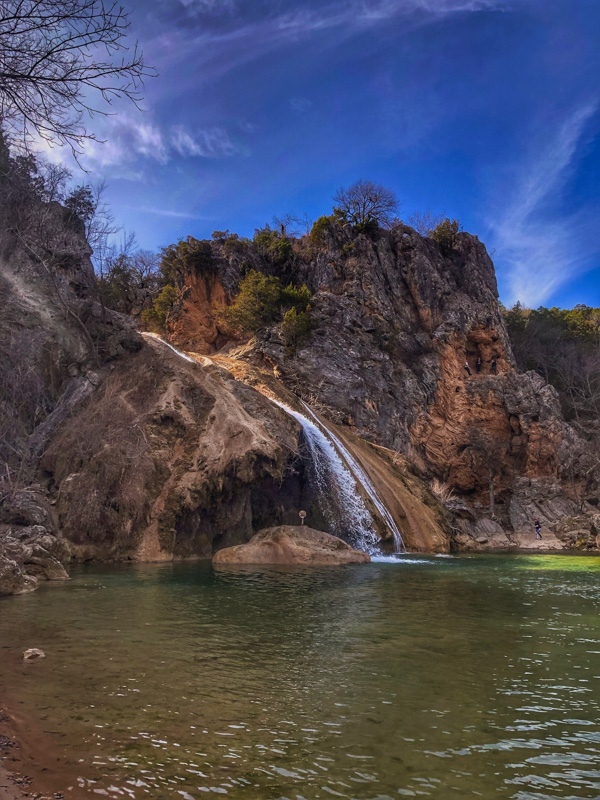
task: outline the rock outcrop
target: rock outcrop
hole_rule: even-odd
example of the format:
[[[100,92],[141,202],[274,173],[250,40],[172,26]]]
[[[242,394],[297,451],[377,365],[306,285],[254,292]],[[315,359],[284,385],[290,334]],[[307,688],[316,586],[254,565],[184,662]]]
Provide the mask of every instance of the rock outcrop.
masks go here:
[[[213,557],[212,562],[214,566],[237,565],[308,565],[315,566],[367,563],[371,560],[368,554],[355,550],[342,540],[321,531],[315,530],[307,526],[297,526],[285,525],[259,531],[245,544],[219,550]]]
[[[64,544],[56,537],[49,535],[45,529],[40,526],[34,526],[27,528],[0,526],[0,595],[21,594],[35,590],[41,580],[56,581],[68,580],[69,577],[61,560],[65,555]]]
[[[306,238],[295,242],[295,281],[305,282],[314,293],[311,300],[312,334],[293,354],[286,348],[279,324],[268,328],[236,351],[229,343],[228,356],[246,360],[262,370],[274,371],[287,388],[293,390],[344,429],[404,457],[425,480],[438,479],[467,504],[474,517],[510,533],[529,531],[535,515],[562,531],[579,506],[578,531],[585,516],[586,541],[595,548],[593,517],[600,493],[586,444],[563,419],[556,391],[535,373],[518,374],[500,308],[493,265],[482,243],[475,236],[460,233],[455,250],[443,252],[435,242],[402,225],[369,236],[355,233],[349,226],[331,223],[317,247]],[[215,243],[212,267],[230,287],[232,261],[222,247]],[[457,547],[477,546],[477,526],[454,524]],[[563,501],[561,506],[551,501],[558,485]],[[277,267],[266,260],[261,269],[277,273]],[[211,308],[203,302],[203,317],[210,318]],[[182,306],[176,314],[179,326],[186,311]],[[565,547],[574,538],[563,530]]]
[[[77,558],[132,559],[153,561],[194,556],[210,557],[216,548],[247,540],[264,518],[277,519],[297,506],[300,490],[297,475],[286,467],[297,452],[297,425],[258,392],[232,379],[225,371],[182,358],[160,341],[150,340],[145,347],[112,372],[78,412],[65,422],[42,458],[41,467],[51,478],[58,524]]]
[[[97,298],[95,278],[83,224],[56,203],[38,204],[19,209],[19,236],[12,228],[0,230],[0,560],[3,565],[0,593],[15,593],[35,589],[39,579],[62,580],[67,577],[63,564],[69,560],[69,548],[61,538],[50,503],[48,477],[39,473],[39,461],[64,423],[99,386],[120,358],[139,349],[143,343],[131,320],[102,308]]]
[[[4,497],[0,507],[0,594],[19,594],[33,591],[42,580],[57,581],[68,580],[68,574],[64,566],[71,558],[67,543],[55,534],[54,524],[50,508],[40,487],[36,490],[30,489],[17,490],[11,495]]]

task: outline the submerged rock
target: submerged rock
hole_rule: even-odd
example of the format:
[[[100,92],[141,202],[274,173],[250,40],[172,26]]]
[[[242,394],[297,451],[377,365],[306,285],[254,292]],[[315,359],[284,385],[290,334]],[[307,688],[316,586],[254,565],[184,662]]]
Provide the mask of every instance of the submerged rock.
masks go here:
[[[32,648],[25,651],[23,655],[24,660],[27,661],[39,660],[40,659],[45,658],[45,654],[43,650],[36,648]]]
[[[235,546],[218,551],[213,558],[214,565],[236,564],[256,564],[275,565],[279,564],[328,565],[366,563],[370,562],[370,556],[353,548],[338,537],[304,526],[283,525],[259,531],[247,544]]]

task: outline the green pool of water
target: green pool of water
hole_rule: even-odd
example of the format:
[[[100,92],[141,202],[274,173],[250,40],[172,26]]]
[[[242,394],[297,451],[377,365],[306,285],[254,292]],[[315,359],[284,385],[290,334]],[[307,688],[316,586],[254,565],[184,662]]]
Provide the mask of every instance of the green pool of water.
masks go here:
[[[0,679],[64,749],[84,786],[104,797],[195,798],[218,794],[244,800],[343,798],[370,800],[410,797],[536,800],[600,797],[600,558],[556,556],[410,557],[403,561],[327,569],[245,569],[216,573],[206,564],[81,569],[69,584],[45,586],[35,594],[0,601]],[[37,664],[21,664],[21,652],[28,647],[42,647],[48,656]]]

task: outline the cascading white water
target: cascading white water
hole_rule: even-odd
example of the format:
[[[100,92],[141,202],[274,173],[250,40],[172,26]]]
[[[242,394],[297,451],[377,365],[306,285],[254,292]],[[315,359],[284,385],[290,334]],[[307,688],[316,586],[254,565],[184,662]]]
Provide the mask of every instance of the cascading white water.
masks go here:
[[[399,552],[404,550],[404,546],[401,534],[391,514],[379,496],[373,484],[365,471],[340,440],[332,431],[327,428],[327,432],[355,477],[362,486],[366,492],[393,535],[395,550]],[[301,402],[308,413],[315,421],[318,425],[322,425],[308,404]]]
[[[357,481],[350,468],[345,464],[332,441],[315,422],[271,396],[270,400],[299,422],[302,427],[306,443],[309,450],[319,492],[322,511],[338,535],[343,533],[351,538],[350,543],[356,548],[368,553],[379,552],[377,537],[373,528],[372,517],[358,489]],[[334,517],[333,512],[335,508],[339,509],[341,519]]]
[[[157,334],[150,332],[142,332],[142,336],[147,338],[151,338],[161,343],[167,347],[180,357],[185,360],[196,365],[197,363],[195,360],[186,354],[176,348],[170,343],[161,337]]]

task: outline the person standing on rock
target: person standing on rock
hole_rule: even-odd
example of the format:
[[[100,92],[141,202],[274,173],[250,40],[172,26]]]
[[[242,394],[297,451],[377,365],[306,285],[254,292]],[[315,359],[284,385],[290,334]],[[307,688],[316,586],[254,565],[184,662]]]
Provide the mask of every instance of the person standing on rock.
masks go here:
[[[491,367],[491,373],[495,375],[497,374],[497,361],[495,358],[492,360]]]
[[[537,518],[535,520],[534,518],[535,536],[536,540],[541,540],[542,538],[541,531],[542,527],[541,524]]]
[[[469,365],[468,360],[466,360],[464,366],[464,368],[468,375],[469,377],[472,374]]]
[[[480,373],[482,366],[483,362],[481,356],[478,356],[478,357],[476,361],[476,372],[479,373]]]

